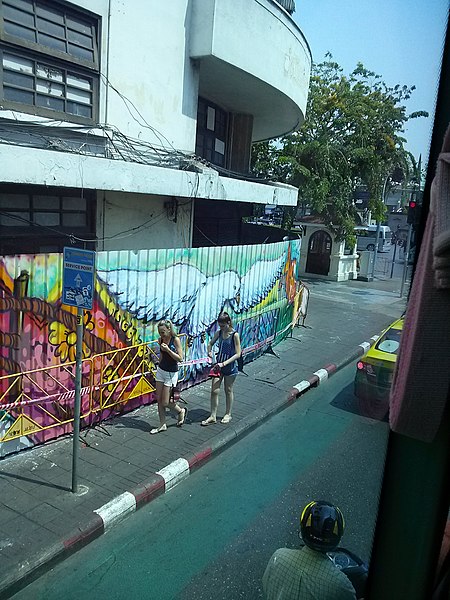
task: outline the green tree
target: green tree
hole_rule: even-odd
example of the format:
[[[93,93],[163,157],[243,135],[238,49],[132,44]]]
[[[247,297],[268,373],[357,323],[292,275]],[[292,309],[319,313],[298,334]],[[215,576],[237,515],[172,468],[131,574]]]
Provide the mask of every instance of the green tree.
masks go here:
[[[402,136],[406,122],[410,119],[428,115],[424,111],[408,114],[403,103],[409,99],[415,87],[400,86],[388,87],[379,76],[359,63],[349,76],[345,76],[341,68],[328,53],[323,62],[313,66],[305,121],[298,131],[278,140],[255,144],[252,153],[252,164],[254,172],[260,176],[286,182],[299,188],[299,205],[309,205],[341,239],[353,242],[356,212],[353,202],[353,192],[357,187],[365,186],[370,194],[370,208],[373,218],[380,220],[384,219],[385,209],[383,196],[389,188],[395,168],[400,169],[407,177],[418,168],[413,158],[403,145],[407,141]]]

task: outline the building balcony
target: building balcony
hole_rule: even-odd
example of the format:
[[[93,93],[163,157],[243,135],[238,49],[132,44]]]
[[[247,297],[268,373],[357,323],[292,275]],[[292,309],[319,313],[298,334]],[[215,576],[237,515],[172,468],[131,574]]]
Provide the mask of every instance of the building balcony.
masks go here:
[[[198,61],[199,69],[199,95],[215,103],[230,112],[253,115],[252,142],[281,136],[295,130],[302,124],[305,116],[310,76],[311,56],[308,44],[301,31],[287,12],[275,0],[193,0],[192,6],[190,40],[190,57]]]

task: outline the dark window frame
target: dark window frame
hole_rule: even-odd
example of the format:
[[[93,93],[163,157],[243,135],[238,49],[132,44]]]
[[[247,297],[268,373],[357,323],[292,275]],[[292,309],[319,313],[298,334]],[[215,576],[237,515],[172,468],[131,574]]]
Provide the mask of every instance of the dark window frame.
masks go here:
[[[225,110],[213,102],[199,96],[198,99],[197,120],[196,139],[196,154],[212,164],[220,167],[227,168],[229,161],[229,140],[230,114]],[[207,128],[207,120],[208,108],[215,109],[215,125],[213,130]],[[224,154],[220,153],[215,150],[215,145],[216,139],[224,143]],[[222,156],[224,161],[217,160]]]
[[[83,9],[74,8],[61,1],[49,3],[44,0],[28,0],[33,9],[33,13],[17,9],[24,14],[33,15],[34,21],[34,29],[30,28],[38,39],[37,27],[38,11],[43,8],[51,10],[60,15],[64,23],[65,37],[57,38],[69,42],[68,31],[75,31],[75,27],[68,27],[67,22],[71,19],[85,22],[91,29],[93,60],[87,60],[24,38],[13,35],[5,30],[4,9],[19,4],[18,0],[0,0],[0,100],[3,107],[46,117],[60,119],[64,114],[64,120],[80,123],[94,123],[98,120],[99,100],[99,78],[100,74],[99,57],[99,42],[101,34],[100,28],[101,22],[100,17]],[[47,67],[64,72],[64,109],[42,107],[35,103],[37,98],[41,96],[34,86],[33,93],[33,103],[17,101],[13,99],[5,99],[4,87],[3,52],[34,62],[34,81],[39,80],[36,70],[36,64],[43,64]],[[90,116],[79,115],[67,111],[67,103],[73,101],[66,97],[68,88],[67,79],[67,74],[89,79],[91,83],[91,101],[90,105],[80,102],[75,104],[82,107],[88,107],[92,111]],[[23,91],[20,87],[16,88],[10,83],[4,85],[9,91],[16,89]],[[58,100],[59,96],[49,96]],[[7,20],[6,25],[13,22]],[[79,35],[85,35],[79,30]],[[7,72],[14,73],[9,68]]]
[[[41,225],[34,223],[19,223],[15,225],[5,225],[0,223],[0,248],[17,246],[17,254],[21,252],[21,240],[25,241],[28,246],[57,246],[61,249],[70,243],[69,235],[73,235],[85,239],[93,239],[87,245],[95,249],[96,236],[95,232],[96,222],[95,217],[96,193],[92,190],[84,190],[82,196],[79,189],[67,188],[57,188],[51,189],[38,186],[22,186],[0,185],[0,200],[5,195],[27,197],[29,206],[14,207],[14,201],[12,197],[10,207],[0,204],[0,213],[22,213],[33,222],[33,217],[36,213],[45,214],[59,214],[59,225]],[[81,215],[86,215],[86,226],[64,225],[64,215]],[[85,204],[84,208],[64,208],[64,202],[66,198],[84,200]],[[56,200],[54,207],[43,208],[38,205],[37,197]]]

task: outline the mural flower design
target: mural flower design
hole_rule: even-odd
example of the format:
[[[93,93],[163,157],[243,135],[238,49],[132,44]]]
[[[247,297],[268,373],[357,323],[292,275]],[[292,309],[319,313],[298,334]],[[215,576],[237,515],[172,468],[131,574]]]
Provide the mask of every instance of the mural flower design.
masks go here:
[[[123,369],[120,370],[120,374],[117,369],[114,365],[107,365],[103,371],[102,375],[102,379],[103,385],[110,381],[115,383],[110,383],[109,385],[105,385],[104,392],[112,393],[117,387],[117,379],[121,377]]]
[[[52,321],[49,326],[49,343],[56,347],[55,356],[61,358],[61,362],[71,362],[76,360],[76,331],[68,328],[62,322]],[[89,331],[93,330],[94,326],[91,313],[85,311],[84,318],[84,328]],[[82,354],[83,358],[88,358],[91,354],[91,350],[83,340],[82,349]]]

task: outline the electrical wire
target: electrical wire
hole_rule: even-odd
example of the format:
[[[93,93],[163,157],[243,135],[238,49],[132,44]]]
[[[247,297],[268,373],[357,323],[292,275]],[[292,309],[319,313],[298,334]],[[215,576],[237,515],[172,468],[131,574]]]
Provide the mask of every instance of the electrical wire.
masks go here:
[[[45,229],[57,234],[59,236],[63,236],[68,238],[72,241],[83,242],[102,242],[114,239],[121,239],[132,236],[138,231],[148,228],[159,223],[165,215],[165,211],[161,211],[158,215],[152,217],[143,223],[139,225],[117,233],[110,236],[104,236],[103,238],[99,238],[96,236],[87,239],[78,237],[73,234],[64,232],[51,227],[36,223],[23,217],[4,211],[0,211],[0,215],[9,217],[10,218],[40,228]]]
[[[172,150],[178,153],[179,152],[163,134],[150,125],[145,119],[142,114],[132,101],[115,88],[106,75],[100,72],[100,77],[102,77],[107,85],[121,98],[125,105],[131,117],[141,126],[147,128],[161,141],[161,144],[164,148],[164,143],[162,143],[162,139],[168,143]],[[139,122],[133,114],[129,107],[129,103],[131,105],[141,119],[142,119],[143,123]]]
[[[212,245],[217,246],[218,244],[216,243],[207,236],[195,223],[194,226],[204,238],[208,240]]]

